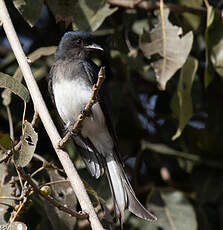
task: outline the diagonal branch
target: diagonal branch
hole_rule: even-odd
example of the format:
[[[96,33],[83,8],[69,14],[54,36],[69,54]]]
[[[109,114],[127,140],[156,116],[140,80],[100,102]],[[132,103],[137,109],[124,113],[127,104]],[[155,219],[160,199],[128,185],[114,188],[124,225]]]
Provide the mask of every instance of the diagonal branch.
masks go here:
[[[32,179],[31,176],[27,175],[22,168],[18,167],[18,170],[23,178],[24,179],[27,181],[32,188],[34,192],[35,192],[41,196],[45,199],[50,203],[56,207],[60,210],[66,213],[67,213],[72,216],[76,217],[80,219],[84,219],[88,217],[88,215],[84,213],[80,213],[75,211],[68,208],[64,205],[61,204],[55,199],[49,195],[44,195],[46,194],[41,193],[38,187]]]
[[[0,19],[3,26],[5,32],[18,62],[22,72],[33,101],[34,106],[36,111],[39,115],[42,122],[47,132],[52,144],[59,159],[65,171],[82,209],[85,212],[89,215],[89,220],[92,230],[102,230],[104,229],[101,224],[90,200],[83,183],[76,170],[72,162],[69,157],[68,153],[59,148],[58,147],[61,138],[51,118],[48,110],[39,89],[34,77],[32,73],[26,57],[19,41],[6,7],[4,0],[0,0]]]
[[[67,142],[70,138],[71,136],[75,134],[75,135],[79,133],[81,130],[83,123],[87,116],[89,116],[91,112],[92,106],[97,102],[97,98],[100,88],[102,84],[105,79],[105,68],[103,67],[102,66],[98,74],[98,79],[96,84],[94,86],[93,84],[92,94],[90,99],[88,103],[85,107],[81,114],[79,114],[78,118],[73,127],[72,132],[68,132],[62,140],[60,141],[59,146],[60,148],[64,148]]]

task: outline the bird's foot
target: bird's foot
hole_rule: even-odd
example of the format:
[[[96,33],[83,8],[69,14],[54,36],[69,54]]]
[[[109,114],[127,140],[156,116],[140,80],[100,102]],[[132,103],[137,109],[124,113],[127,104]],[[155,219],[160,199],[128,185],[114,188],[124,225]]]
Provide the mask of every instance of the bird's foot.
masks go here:
[[[81,115],[85,117],[90,117],[92,115],[92,111],[90,111],[92,110],[88,111],[84,109],[81,111]]]

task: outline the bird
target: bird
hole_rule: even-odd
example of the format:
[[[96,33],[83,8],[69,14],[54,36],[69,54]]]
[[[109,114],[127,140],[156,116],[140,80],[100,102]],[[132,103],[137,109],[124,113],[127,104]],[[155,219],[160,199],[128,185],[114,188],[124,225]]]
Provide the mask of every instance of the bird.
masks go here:
[[[123,227],[125,208],[140,218],[150,221],[154,221],[158,218],[146,209],[139,201],[136,196],[124,170],[118,147],[118,140],[112,119],[108,92],[103,82],[99,92],[97,102],[91,107],[91,114],[87,116],[83,123],[81,130],[78,135],[73,135],[73,139],[78,150],[90,174],[97,179],[105,173],[108,179],[113,199],[115,219],[120,220],[121,228]],[[96,43],[94,37],[88,32],[78,30],[66,32],[59,43],[55,56],[55,61],[50,70],[49,77],[49,90],[52,100],[55,105],[57,110],[66,130],[72,132],[72,128],[78,117],[90,99],[92,92],[92,86],[97,82],[98,76],[99,68],[91,59],[93,53],[104,52],[103,48]]]

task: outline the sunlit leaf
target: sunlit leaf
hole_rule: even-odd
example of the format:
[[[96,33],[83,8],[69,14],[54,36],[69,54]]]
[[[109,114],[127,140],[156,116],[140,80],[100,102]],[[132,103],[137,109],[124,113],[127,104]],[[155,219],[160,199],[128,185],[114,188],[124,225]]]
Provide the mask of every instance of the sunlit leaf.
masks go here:
[[[28,55],[28,59],[33,63],[34,62],[43,56],[49,56],[55,53],[55,52],[57,48],[56,46],[50,46],[48,47],[43,47],[39,48]],[[10,91],[7,89],[6,89],[2,92],[3,104],[6,106],[10,104],[11,102],[11,91]],[[20,82],[21,82],[23,76],[21,71],[19,66],[16,70],[15,74],[13,76],[14,79]]]
[[[8,150],[12,149],[13,145],[12,141],[9,135],[7,134],[3,135],[0,139],[0,145],[6,149]]]
[[[180,136],[189,119],[191,118],[193,111],[192,101],[191,96],[191,90],[192,86],[198,66],[198,62],[195,58],[189,57],[181,70],[180,78],[178,83],[177,92],[177,104],[179,113],[176,115],[178,115],[179,123],[178,128],[175,134],[172,138],[172,140],[174,140]]]
[[[27,121],[25,121],[24,125],[24,129],[23,131],[24,133],[21,139],[21,147],[20,151],[16,152],[13,156],[14,156],[14,161],[17,166],[24,167],[30,162],[33,156],[34,152],[35,151],[38,138],[38,136],[31,124]]]
[[[182,15],[193,30],[197,30],[200,24],[202,17],[199,16],[201,15],[198,15],[190,13],[183,13]],[[203,0],[178,0],[179,3],[186,6],[196,8],[194,9],[199,8],[202,6]]]
[[[144,32],[143,31],[147,30],[149,26],[148,23],[148,19],[146,18],[147,19],[138,20],[134,22],[132,26],[132,30],[136,33],[140,35]]]
[[[27,88],[18,81],[13,78],[10,76],[6,74],[0,72],[0,88],[5,88],[10,89],[13,93],[17,95],[21,98],[26,102],[28,102],[30,97]]]
[[[208,5],[207,10],[207,25],[205,33],[206,47],[206,62],[204,80],[205,88],[209,85],[213,78],[214,74],[214,70],[211,61],[211,55],[220,58],[221,53],[220,55],[218,48],[217,49],[218,44],[220,44],[223,34],[222,28],[223,26],[222,19],[218,12],[217,11],[216,13],[214,8]],[[217,67],[216,64],[218,63],[212,63],[215,65],[215,69]],[[213,47],[214,48],[216,49],[214,51]],[[214,61],[213,57],[212,60]]]
[[[14,56],[13,52],[9,52],[4,58],[1,62],[0,65],[0,70],[4,69],[5,67],[11,64],[15,61],[15,54]]]
[[[27,22],[30,26],[34,26],[38,20],[40,15],[43,4],[43,0],[34,0],[36,1],[30,0],[13,0],[13,2],[15,6]]]
[[[153,224],[157,226],[158,227],[167,230],[197,230],[197,223],[195,213],[191,203],[188,201],[182,192],[159,192],[157,191],[152,197],[150,201],[149,200],[151,210],[158,216],[158,221]]]
[[[223,77],[223,39],[213,47],[211,54],[211,60],[214,68],[218,74],[222,77]]]
[[[153,62],[152,65],[156,73],[156,77],[160,87],[160,89],[164,90],[166,86],[167,81],[171,78],[178,69],[182,67],[186,60],[192,47],[193,37],[192,31],[183,36],[182,35],[182,28],[172,25],[168,19],[169,14],[169,10],[165,9],[164,12],[164,20],[163,22],[160,15],[158,19],[159,21],[155,28],[148,33],[144,31],[143,35],[141,36],[140,43],[140,48],[145,56],[149,59],[153,54],[160,54],[161,58]]]
[[[1,163],[0,166],[0,197],[11,197],[11,193],[13,192],[13,188],[12,187],[8,182],[6,179],[8,176],[8,169],[7,171],[8,166],[6,166],[6,164]],[[7,216],[5,216],[8,211],[8,208],[15,205],[15,201],[13,200],[8,199],[4,198],[5,199],[1,198],[0,201],[0,224],[4,224],[8,222],[7,221],[5,218]],[[3,205],[6,204],[8,205]]]
[[[97,30],[106,18],[115,12],[118,8],[110,8],[110,5],[103,0],[93,0],[95,1],[89,0],[80,0],[76,6],[76,14],[74,15],[73,28],[74,30],[78,29],[80,30],[93,31]]]
[[[58,171],[54,170],[48,170],[48,172],[51,182],[56,181],[65,181],[62,183],[56,183],[51,185],[51,189],[52,191],[51,195],[62,204],[66,206],[72,210],[76,210],[77,201],[76,198],[75,194],[69,182],[64,180],[66,179],[60,175],[59,175]],[[44,202],[44,208],[51,223],[53,227],[53,229],[62,229],[73,230],[76,223],[76,218],[72,217],[72,218],[64,212],[59,210],[58,208],[52,205],[47,202]]]

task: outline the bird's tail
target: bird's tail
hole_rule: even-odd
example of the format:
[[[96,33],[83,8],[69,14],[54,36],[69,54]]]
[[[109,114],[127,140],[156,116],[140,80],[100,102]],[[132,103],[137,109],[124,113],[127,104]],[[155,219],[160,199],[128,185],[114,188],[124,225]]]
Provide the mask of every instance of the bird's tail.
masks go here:
[[[106,162],[107,168],[106,172],[108,177],[111,189],[113,195],[114,203],[115,216],[120,219],[121,226],[123,225],[124,219],[124,210],[127,209],[131,212],[137,216],[146,220],[153,221],[157,220],[156,216],[155,216],[143,207],[143,206],[138,200],[128,180],[123,168],[122,168],[121,164],[114,154],[106,157]]]

